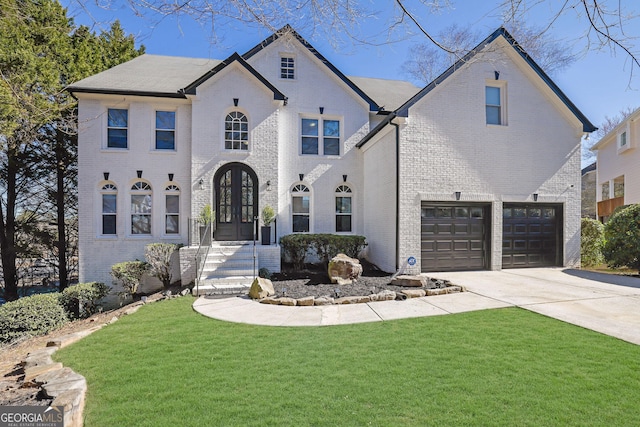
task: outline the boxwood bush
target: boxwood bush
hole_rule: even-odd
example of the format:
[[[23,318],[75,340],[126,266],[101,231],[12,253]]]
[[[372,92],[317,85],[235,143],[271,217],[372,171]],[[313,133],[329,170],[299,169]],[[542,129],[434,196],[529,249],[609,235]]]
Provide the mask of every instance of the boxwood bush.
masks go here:
[[[605,243],[603,247],[603,255],[608,265],[615,268],[620,267],[626,267],[640,271],[640,203],[616,210],[604,227]]]
[[[310,250],[315,252],[323,263],[327,263],[333,257],[339,253],[343,253],[353,258],[357,258],[360,252],[367,246],[365,236],[353,235],[315,234],[292,234],[281,237],[280,242],[285,257],[291,260],[294,268],[303,269]]]
[[[86,318],[97,312],[98,309],[97,302],[108,295],[110,288],[102,282],[89,282],[87,283],[82,283],[65,288],[60,296],[60,301],[70,318]]]
[[[604,258],[602,253],[602,249],[604,244],[604,225],[599,221],[589,218],[582,218],[581,223],[581,265],[584,267],[590,267],[599,265],[604,263]]]
[[[4,305],[0,306],[0,342],[5,343],[15,341],[22,338],[41,335],[45,334],[62,326],[69,321],[66,313],[59,300],[61,294],[57,293],[50,293],[48,294],[38,294],[21,298],[15,301],[5,303]]]

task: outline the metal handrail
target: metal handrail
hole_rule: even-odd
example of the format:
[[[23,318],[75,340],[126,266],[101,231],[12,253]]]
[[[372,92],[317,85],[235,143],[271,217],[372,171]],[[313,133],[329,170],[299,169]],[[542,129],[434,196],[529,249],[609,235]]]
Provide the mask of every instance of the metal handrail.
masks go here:
[[[200,236],[200,241],[198,249],[195,256],[196,268],[196,295],[199,295],[199,288],[200,278],[204,268],[206,262],[199,263],[199,255],[202,249],[204,240],[210,233],[211,226],[211,222],[208,222],[205,231],[201,237]],[[206,261],[209,251],[211,247],[211,242],[206,247],[206,252],[204,255],[205,262]]]

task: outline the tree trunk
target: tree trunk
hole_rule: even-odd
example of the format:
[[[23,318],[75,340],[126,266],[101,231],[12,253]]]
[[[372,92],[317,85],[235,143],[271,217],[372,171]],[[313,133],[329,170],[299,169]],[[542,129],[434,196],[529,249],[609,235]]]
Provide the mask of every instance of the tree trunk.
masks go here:
[[[13,141],[7,141],[7,170],[6,183],[7,187],[5,211],[0,208],[0,224],[2,227],[0,231],[0,254],[2,261],[2,267],[5,290],[5,299],[9,301],[18,300],[18,283],[16,263],[15,231],[16,179],[18,170],[17,159],[18,154]]]
[[[66,168],[65,137],[62,131],[56,128],[56,147],[55,151],[56,157],[56,197],[57,225],[58,239],[57,243],[58,253],[58,266],[59,288],[60,291],[64,290],[68,285],[67,257],[66,244],[65,200],[65,189],[64,185]]]

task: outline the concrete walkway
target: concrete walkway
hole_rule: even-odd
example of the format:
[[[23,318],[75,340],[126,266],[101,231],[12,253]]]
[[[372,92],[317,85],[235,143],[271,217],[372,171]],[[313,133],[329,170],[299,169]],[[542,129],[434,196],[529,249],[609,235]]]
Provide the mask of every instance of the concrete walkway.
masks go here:
[[[467,289],[465,293],[425,297],[401,301],[385,301],[362,304],[301,307],[293,307],[261,304],[244,297],[216,299],[201,297],[194,304],[194,309],[203,315],[225,321],[274,326],[321,326],[392,320],[516,306],[628,341],[640,345],[640,279],[586,272],[579,270],[555,268],[539,269],[520,269],[497,271],[441,273],[430,273],[429,276],[446,279]]]

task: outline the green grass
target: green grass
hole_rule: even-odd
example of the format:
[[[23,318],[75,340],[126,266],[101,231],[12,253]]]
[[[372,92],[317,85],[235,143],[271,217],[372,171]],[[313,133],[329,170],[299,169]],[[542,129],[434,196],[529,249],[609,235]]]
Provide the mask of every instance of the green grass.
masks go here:
[[[609,426],[640,425],[640,347],[516,308],[386,322],[328,327],[265,327],[227,323],[203,317],[191,310],[191,297],[151,304],[57,353],[55,358],[87,377],[89,388],[85,412],[87,426],[188,426],[421,425],[502,425],[506,426],[593,425]]]

